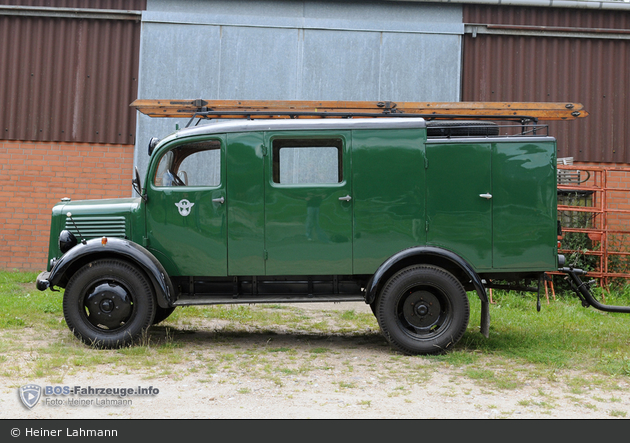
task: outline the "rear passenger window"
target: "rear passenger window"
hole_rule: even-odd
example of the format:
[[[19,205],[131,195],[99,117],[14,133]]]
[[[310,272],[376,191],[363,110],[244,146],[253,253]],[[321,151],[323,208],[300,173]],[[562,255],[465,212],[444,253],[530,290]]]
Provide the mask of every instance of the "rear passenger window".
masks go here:
[[[285,185],[316,184],[334,184],[343,182],[342,169],[342,161],[343,141],[337,137],[332,139],[276,139],[272,141],[273,157],[273,182]]]

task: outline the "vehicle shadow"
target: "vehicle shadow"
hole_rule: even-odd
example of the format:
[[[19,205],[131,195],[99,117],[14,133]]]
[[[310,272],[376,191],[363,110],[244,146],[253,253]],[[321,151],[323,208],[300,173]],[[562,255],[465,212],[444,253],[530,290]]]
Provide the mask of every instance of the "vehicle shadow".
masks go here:
[[[180,347],[212,345],[221,345],[222,349],[227,351],[231,345],[242,350],[267,348],[273,351],[282,348],[286,348],[308,352],[318,348],[325,348],[342,352],[351,349],[358,349],[379,352],[393,352],[385,339],[378,330],[342,332],[285,331],[280,332],[267,329],[261,330],[249,330],[243,329],[224,330],[184,327],[165,325],[156,325],[148,330],[148,339],[152,345],[161,346],[173,346]]]

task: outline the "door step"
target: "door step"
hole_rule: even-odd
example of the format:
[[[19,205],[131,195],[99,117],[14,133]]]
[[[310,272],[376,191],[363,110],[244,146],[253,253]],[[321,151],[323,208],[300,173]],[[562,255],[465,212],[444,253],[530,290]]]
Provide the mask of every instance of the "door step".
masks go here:
[[[272,294],[248,295],[231,296],[217,295],[207,295],[200,294],[193,296],[181,296],[172,306],[208,305],[223,304],[262,304],[316,302],[364,302],[364,295],[315,294],[317,295],[292,295],[280,294],[276,295]]]

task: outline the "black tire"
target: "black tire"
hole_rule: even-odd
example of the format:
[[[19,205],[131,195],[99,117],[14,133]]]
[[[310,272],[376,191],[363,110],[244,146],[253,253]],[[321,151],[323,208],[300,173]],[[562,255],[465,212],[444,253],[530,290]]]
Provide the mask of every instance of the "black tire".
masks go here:
[[[154,325],[159,323],[165,320],[174,312],[175,308],[176,307],[163,308],[156,304],[156,310],[154,319],[152,324]]]
[[[114,259],[96,260],[84,266],[73,275],[66,288],[63,300],[63,311],[66,322],[71,331],[86,344],[101,348],[116,348],[132,344],[150,327],[154,319],[156,303],[152,288],[144,274],[127,262]]]
[[[466,293],[462,285],[452,274],[441,268],[428,265],[417,265],[403,269],[391,277],[386,283],[377,300],[376,315],[381,331],[392,347],[406,354],[412,355],[421,354],[439,354],[447,351],[461,339],[467,328],[469,319],[469,305]]]
[[[435,120],[427,122],[427,136],[432,137],[468,136],[494,136],[499,134],[499,127],[495,122],[481,121]]]

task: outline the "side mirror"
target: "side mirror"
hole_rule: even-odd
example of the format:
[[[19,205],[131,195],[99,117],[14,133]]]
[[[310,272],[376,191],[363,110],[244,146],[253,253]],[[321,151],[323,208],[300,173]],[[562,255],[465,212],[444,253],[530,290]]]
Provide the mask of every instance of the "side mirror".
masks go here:
[[[148,147],[148,155],[150,156],[159,142],[160,140],[160,139],[156,137],[152,137],[154,138],[151,138]]]
[[[146,195],[143,195],[139,171],[137,167],[135,167],[135,176],[133,180],[132,178],[132,187],[146,203],[147,199]]]

